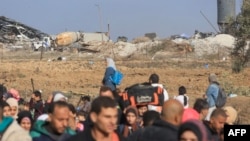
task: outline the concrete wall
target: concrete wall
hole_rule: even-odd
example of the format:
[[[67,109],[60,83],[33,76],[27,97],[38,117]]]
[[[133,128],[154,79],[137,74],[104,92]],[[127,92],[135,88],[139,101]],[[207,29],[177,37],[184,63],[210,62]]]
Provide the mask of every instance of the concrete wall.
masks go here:
[[[87,42],[98,41],[108,41],[109,40],[108,36],[107,36],[103,33],[84,33],[84,42],[89,43]]]

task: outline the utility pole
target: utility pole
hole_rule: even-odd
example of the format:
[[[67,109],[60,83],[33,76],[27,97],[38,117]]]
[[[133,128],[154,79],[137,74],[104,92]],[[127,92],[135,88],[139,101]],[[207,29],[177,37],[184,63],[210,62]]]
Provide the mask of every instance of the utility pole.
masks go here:
[[[100,4],[95,4],[95,5],[98,9],[99,16],[100,20],[100,25],[101,35],[102,41],[103,43],[103,38],[102,25],[102,18],[101,9],[99,5]]]
[[[110,41],[110,24],[108,24],[108,37]]]

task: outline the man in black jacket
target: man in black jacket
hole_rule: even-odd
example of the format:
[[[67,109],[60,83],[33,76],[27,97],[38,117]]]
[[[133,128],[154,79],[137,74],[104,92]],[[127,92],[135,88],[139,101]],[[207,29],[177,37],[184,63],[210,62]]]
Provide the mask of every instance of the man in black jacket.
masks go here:
[[[34,117],[33,117],[35,120],[41,115],[45,112],[43,112],[44,108],[44,105],[42,99],[42,95],[40,91],[37,90],[33,92],[32,97],[32,102],[33,102],[30,108],[30,109],[32,112]]]
[[[92,126],[86,130],[85,130],[70,138],[68,141],[83,141],[81,140],[88,141],[93,141],[97,140],[97,141],[101,140],[110,141],[123,141],[124,139],[117,133],[115,131],[117,124],[118,117],[117,105],[115,101],[109,97],[105,96],[100,96],[97,98],[92,102],[90,114],[90,118],[93,124],[93,126]]]
[[[171,99],[165,102],[164,102],[164,103],[162,111],[162,118],[163,119],[154,121],[153,125],[151,126],[146,127],[141,135],[138,139],[140,141],[175,141],[179,140],[177,138],[178,126],[181,124],[183,112],[184,111],[183,106],[179,101],[172,99]]]
[[[210,121],[203,121],[204,124],[207,130],[209,140],[218,141],[220,141],[220,135],[223,129],[227,119],[227,115],[225,111],[222,109],[218,108],[214,110],[211,114]]]

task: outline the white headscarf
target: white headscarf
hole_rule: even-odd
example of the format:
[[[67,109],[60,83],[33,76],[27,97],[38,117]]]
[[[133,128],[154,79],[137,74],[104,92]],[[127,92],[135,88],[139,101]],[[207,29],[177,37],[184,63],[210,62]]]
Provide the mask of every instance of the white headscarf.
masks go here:
[[[116,69],[115,63],[112,58],[106,58],[107,66],[108,67],[112,67],[115,71]]]
[[[11,107],[16,107],[17,109],[16,113],[13,118],[15,118],[16,119],[19,112],[18,109],[18,101],[16,99],[12,98],[8,98],[6,101],[10,106]]]

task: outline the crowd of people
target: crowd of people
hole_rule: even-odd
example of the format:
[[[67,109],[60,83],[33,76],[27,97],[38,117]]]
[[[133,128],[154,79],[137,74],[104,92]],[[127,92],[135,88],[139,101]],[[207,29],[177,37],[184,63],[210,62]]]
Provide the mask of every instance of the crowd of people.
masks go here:
[[[43,100],[43,93],[40,89],[30,93],[30,101],[24,101],[18,91],[12,88],[9,89],[2,85],[0,87],[0,141],[92,141],[176,141],[224,141],[224,131],[223,129],[225,124],[237,124],[237,112],[232,106],[216,107],[215,102],[218,95],[219,87],[219,83],[215,74],[208,75],[209,84],[205,95],[200,98],[196,99],[193,105],[189,105],[189,98],[185,86],[180,86],[177,91],[178,95],[170,98],[167,91],[161,83],[159,83],[160,79],[158,74],[151,74],[147,83],[154,87],[159,87],[163,89],[164,102],[161,106],[160,110],[149,107],[155,105],[134,105],[124,106],[122,103],[122,93],[110,79],[116,70],[115,63],[112,58],[106,58],[107,65],[98,96],[92,100],[89,96],[81,97],[82,104],[78,105],[73,105],[76,103],[69,103],[67,98],[63,92],[59,91],[52,92],[48,97],[46,101]]]

